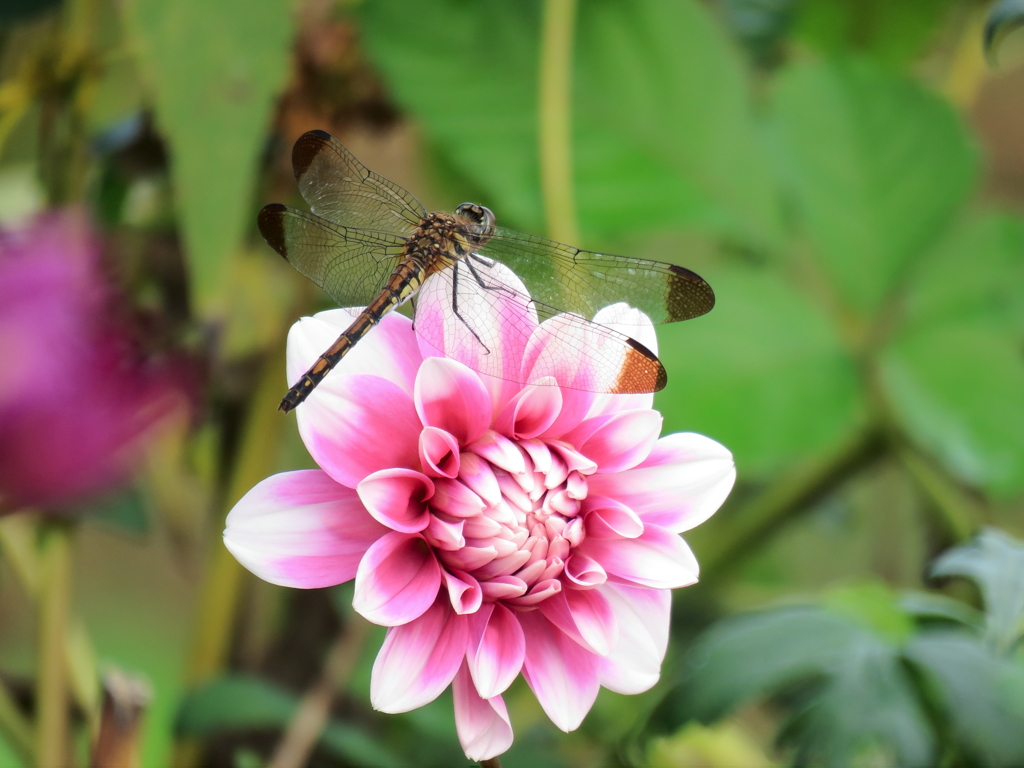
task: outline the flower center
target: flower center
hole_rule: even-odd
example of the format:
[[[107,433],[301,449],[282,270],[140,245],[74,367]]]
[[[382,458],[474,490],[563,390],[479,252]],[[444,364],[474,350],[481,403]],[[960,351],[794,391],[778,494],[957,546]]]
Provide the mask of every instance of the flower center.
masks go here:
[[[429,529],[424,533],[449,575],[468,583],[478,582],[484,602],[500,600],[518,610],[529,610],[563,589],[562,578],[572,579],[576,588],[595,586],[573,578],[574,549],[586,538],[581,504],[587,495],[587,476],[595,471],[596,465],[565,442],[533,439],[513,443],[523,461],[506,450],[502,456],[485,458],[471,446],[460,451],[458,477],[453,481],[463,486],[454,495],[469,493],[480,500],[481,511],[460,517],[451,513],[451,506],[441,510],[432,504],[432,513],[439,523],[462,528],[462,546],[453,547],[451,542],[432,537]],[[448,499],[454,494],[449,486],[443,496]]]

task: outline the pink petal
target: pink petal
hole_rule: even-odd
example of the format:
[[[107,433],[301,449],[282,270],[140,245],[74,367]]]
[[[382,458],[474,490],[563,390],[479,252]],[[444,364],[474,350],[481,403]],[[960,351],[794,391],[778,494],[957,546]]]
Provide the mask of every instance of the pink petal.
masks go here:
[[[427,426],[421,431],[419,439],[419,457],[425,473],[429,476],[454,478],[458,474],[460,459],[458,441],[449,433],[441,429]]]
[[[607,656],[617,639],[618,630],[615,617],[607,600],[599,590],[578,590],[573,589],[562,591],[540,604],[541,613],[553,624],[585,648],[600,656]]]
[[[460,743],[467,757],[475,761],[485,761],[504,753],[512,744],[513,734],[507,710],[501,696],[495,696],[488,699],[481,698],[475,689],[465,662],[453,680],[453,693],[456,728]]]
[[[473,453],[463,453],[458,479],[465,484],[489,505],[496,505],[502,501],[501,490],[493,470],[488,462]]]
[[[499,603],[487,603],[470,618],[470,636],[467,654],[468,667],[477,691],[482,698],[488,699],[500,694],[509,687],[521,670],[525,656],[525,637],[519,621],[514,613]]]
[[[568,435],[565,440],[574,445],[580,453],[597,463],[599,473],[619,472],[633,467],[646,459],[658,439],[663,420],[656,410],[637,410],[619,413],[606,420],[582,442]]]
[[[735,482],[735,468],[730,452],[714,440],[692,433],[678,433],[661,438],[645,461],[635,468],[620,473],[595,475],[589,478],[589,494],[606,496],[618,500],[634,511],[647,523],[655,524],[676,533],[688,530],[705,521],[721,506]]]
[[[607,573],[633,584],[656,589],[668,589],[681,587],[696,583],[699,570],[697,562],[689,548],[680,536],[653,525],[645,525],[645,531],[636,539],[605,539],[587,537],[579,547],[578,551],[592,558],[603,566]]]
[[[463,662],[468,640],[468,623],[465,617],[454,614],[446,597],[439,597],[419,618],[407,624],[389,629],[372,669],[370,697],[374,709],[390,713],[405,712],[422,706],[434,700],[451,682]]]
[[[423,362],[417,377],[414,397],[417,410],[424,425],[437,427],[445,430],[457,439],[461,445],[467,445],[482,436],[490,426],[492,415],[490,396],[481,381],[479,376],[458,361],[438,357],[431,357]]]
[[[618,638],[609,655],[601,660],[601,685],[622,694],[637,694],[649,689],[659,680],[661,667],[668,643],[671,606],[671,594],[669,590],[631,588],[623,585],[607,584],[599,589],[607,599],[617,620],[619,629]]]
[[[441,580],[441,569],[429,547],[421,536],[392,532],[380,538],[364,555],[357,570],[353,603],[354,609],[370,621],[385,626],[395,626],[408,623],[423,614],[436,599]]]
[[[423,533],[425,538],[430,545],[441,550],[454,551],[461,549],[466,544],[463,532],[464,520],[450,521],[435,515],[431,515],[429,524]]]
[[[557,419],[562,407],[562,391],[554,385],[554,378],[522,389],[505,405],[494,423],[495,430],[511,438],[520,440],[533,438],[545,432]]]
[[[485,598],[491,600],[503,600],[521,596],[527,592],[528,586],[523,580],[511,575],[503,575],[481,583],[481,588]]]
[[[526,636],[526,651],[523,671],[524,677],[547,715],[557,727],[567,732],[578,727],[596,699],[600,685],[599,678],[600,658],[587,650],[552,624],[538,610],[520,613],[519,620]]]
[[[302,588],[316,588],[336,585],[355,577],[360,560],[373,543],[388,532],[367,513],[354,491],[336,483],[330,476],[320,470],[304,470],[278,474],[261,481],[238,502],[227,517],[224,544],[242,565],[264,580],[278,585]]]
[[[574,551],[567,559],[565,565],[565,574],[570,581],[583,589],[594,588],[607,582],[607,574],[602,566],[594,560],[578,551]]]
[[[526,344],[537,323],[536,312],[531,302],[521,299],[529,294],[523,283],[510,269],[499,263],[491,267],[474,265],[488,285],[508,285],[519,295],[512,295],[500,290],[481,290],[466,268],[460,269],[459,310],[463,317],[472,319],[472,330],[453,314],[452,270],[445,270],[430,277],[419,291],[416,315],[416,329],[421,352],[424,357],[439,356],[459,361],[475,371],[488,374],[483,383],[490,393],[495,413],[520,389],[520,365]]]
[[[463,483],[458,480],[441,477],[434,480],[434,495],[431,501],[431,508],[457,518],[468,518],[480,514],[485,508],[485,504],[481,498]]]
[[[479,582],[471,575],[462,571],[452,571],[444,570],[445,581],[449,594],[450,601],[456,613],[462,615],[475,613],[480,609],[482,602],[482,594]]]
[[[492,464],[512,474],[518,474],[526,471],[525,460],[517,445],[503,435],[493,430],[489,430],[466,449],[485,459]]]
[[[296,410],[299,430],[305,445],[317,464],[341,484],[353,488],[367,476],[379,470],[400,467],[415,469],[420,467],[417,443],[421,425],[411,397],[397,385],[380,377],[367,375],[349,375],[337,379],[328,390],[321,392],[322,385]]]
[[[357,493],[369,513],[382,524],[394,530],[406,533],[414,533],[427,528],[430,518],[426,502],[434,494],[434,484],[428,477],[414,470],[406,469],[386,469],[374,473],[361,481],[357,487]]]
[[[371,374],[391,381],[407,394],[412,395],[417,372],[422,358],[410,320],[397,313],[390,313],[356,345],[314,391],[310,398],[330,392],[336,383],[353,374]],[[287,341],[287,385],[293,385],[353,322],[363,308],[327,310],[312,317],[303,317],[290,328]]]
[[[636,538],[642,534],[644,529],[644,523],[634,512],[620,502],[602,497],[589,496],[583,503],[582,508],[585,518],[586,531],[587,535],[599,538]]]

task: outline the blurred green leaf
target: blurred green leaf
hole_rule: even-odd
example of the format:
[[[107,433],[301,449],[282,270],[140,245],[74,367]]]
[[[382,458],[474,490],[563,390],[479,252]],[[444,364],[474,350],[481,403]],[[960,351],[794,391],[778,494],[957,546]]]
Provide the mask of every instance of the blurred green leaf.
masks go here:
[[[897,595],[884,584],[877,582],[870,582],[833,590],[824,596],[823,605],[832,612],[842,616],[896,645],[903,645],[914,633],[914,624],[899,606]]]
[[[705,723],[718,719],[747,699],[793,687],[795,683],[804,682],[798,714],[788,726],[785,739],[795,745],[806,764],[848,765],[862,751],[875,746],[897,753],[902,763],[924,764],[933,753],[934,743],[911,683],[900,663],[899,648],[832,611],[808,607],[780,609],[723,620],[697,640],[690,653],[688,668],[680,684],[670,692],[652,715],[651,725],[656,732],[673,731],[693,718]]]
[[[993,330],[985,321],[954,321],[905,334],[888,347],[882,354],[881,378],[897,419],[915,440],[934,453],[962,480],[982,487],[995,495],[1004,496],[1019,493],[1024,487],[1024,365],[1019,342]]]
[[[258,10],[243,0],[208,2],[201,0],[133,0],[128,4],[130,24],[138,39],[137,50],[150,78],[158,124],[169,140],[177,206],[188,257],[193,293],[202,308],[208,311],[223,296],[227,262],[253,223],[252,190],[273,101],[288,76],[292,29],[292,3],[287,0],[260,2]]]
[[[984,45],[985,51],[992,61],[996,60],[998,49],[1003,40],[1012,32],[1024,25],[1024,0],[1002,0],[992,8],[986,21],[984,32]]]
[[[300,703],[294,695],[258,678],[238,675],[221,678],[190,694],[182,701],[177,722],[177,731],[183,736],[204,737],[223,730],[280,729],[287,725]],[[330,720],[320,737],[321,746],[352,764],[378,767],[399,766],[403,763],[357,727]]]
[[[645,228],[691,227],[763,243],[780,237],[772,178],[754,128],[740,61],[698,3],[645,0],[626,6],[609,2],[579,4],[574,79],[574,174],[582,228],[593,237],[608,237]],[[501,219],[534,232],[544,229],[539,190],[537,131],[539,3],[516,0],[470,4],[453,0],[424,5],[405,0],[365,3],[359,11],[365,40],[374,61],[383,69],[398,100],[422,121],[427,134],[456,169],[478,186]]]
[[[845,351],[828,317],[792,284],[764,269],[736,266],[706,274],[719,299],[715,310],[705,318],[659,328],[660,356],[670,374],[668,387],[657,397],[657,406],[665,415],[665,432],[683,429],[713,435],[733,451],[740,471],[748,478],[771,473],[790,462],[837,445],[860,424],[863,407],[855,363]]]
[[[931,576],[962,576],[975,581],[983,595],[986,611],[986,633],[996,649],[1006,653],[1013,648],[1024,631],[1024,545],[998,529],[986,528],[975,540],[947,551],[937,558],[931,571]]]
[[[851,60],[838,65],[796,65],[782,77],[775,101],[775,136],[777,140],[779,170],[786,182],[816,255],[840,299],[851,309],[867,315],[874,311],[923,250],[937,239],[954,210],[962,203],[974,183],[976,169],[975,154],[952,107],[912,82],[892,75],[866,60]]]
[[[673,225],[696,226],[760,246],[777,244],[782,234],[776,191],[766,153],[754,124],[742,62],[724,34],[701,4],[691,1],[644,0],[627,4],[604,2],[581,4],[577,48],[576,107],[581,132],[591,126],[611,126],[621,135],[618,140],[649,151],[656,162],[695,188],[706,199],[705,210],[688,216],[682,205]],[[659,205],[660,191],[655,189],[648,204]]]
[[[937,686],[944,716],[951,722],[955,734],[976,758],[965,763],[1001,766],[1020,765],[1024,759],[1024,703],[1020,694],[1024,687],[1024,667],[994,654],[969,634],[949,633],[924,633],[911,642],[906,651],[908,658],[925,669]]]
[[[981,631],[985,620],[984,614],[959,600],[937,593],[909,591],[901,594],[899,605],[906,613],[917,618],[926,619],[945,619]]]
[[[899,0],[895,2],[865,2],[861,0],[806,0],[801,4],[795,34],[829,56],[840,57],[851,51],[861,52],[890,67],[903,67],[912,63],[930,41],[952,4],[952,0]]]
[[[650,724],[655,732],[666,733],[674,731],[691,719],[709,723],[725,715],[744,701],[809,676],[820,676],[824,671],[840,664],[852,645],[866,638],[868,633],[842,617],[814,607],[792,607],[726,618],[704,633],[691,648],[682,680],[667,696],[654,712]]]
[[[1024,250],[1024,220],[1014,216],[990,213],[970,219],[954,229],[920,265],[908,290],[903,326],[904,330],[926,327],[935,323],[964,320],[984,320],[1024,339]]]

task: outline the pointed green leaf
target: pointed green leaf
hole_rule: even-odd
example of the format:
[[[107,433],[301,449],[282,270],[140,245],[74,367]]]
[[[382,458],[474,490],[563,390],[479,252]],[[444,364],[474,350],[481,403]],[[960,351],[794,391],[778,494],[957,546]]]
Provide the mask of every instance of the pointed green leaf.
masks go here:
[[[226,263],[255,221],[251,197],[257,166],[273,102],[289,74],[289,53],[293,30],[292,3],[287,0],[266,0],[257,9],[243,0],[174,0],[133,0],[128,5],[130,24],[138,39],[138,53],[150,77],[158,126],[169,140],[176,203],[187,253],[194,295],[204,310],[210,308],[223,293]]]
[[[940,706],[955,735],[976,758],[967,763],[1000,766],[1024,764],[1024,702],[1020,693],[1024,688],[1024,667],[990,651],[976,638],[965,633],[923,633],[908,646],[906,653],[910,660],[924,669],[937,688]]]
[[[931,571],[932,576],[960,576],[972,579],[979,587],[983,596],[986,612],[986,633],[995,648],[1005,652],[1011,650],[1024,632],[1024,544],[995,528],[986,528],[975,540],[947,551],[936,560]]]

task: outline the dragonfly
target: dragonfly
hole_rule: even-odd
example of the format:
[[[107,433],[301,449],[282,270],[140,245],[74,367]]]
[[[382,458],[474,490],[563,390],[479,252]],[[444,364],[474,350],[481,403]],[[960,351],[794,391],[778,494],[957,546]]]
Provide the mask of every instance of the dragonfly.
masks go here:
[[[546,353],[535,359],[528,383],[552,383],[592,392],[619,394],[656,392],[667,384],[667,373],[654,353],[627,333],[591,319],[604,308],[624,303],[645,313],[655,325],[703,316],[714,307],[715,295],[706,281],[686,268],[667,263],[588,251],[496,225],[494,214],[485,206],[463,202],[453,213],[429,212],[410,192],[365,168],[342,143],[325,131],[315,130],[303,134],[292,148],[293,174],[310,212],[275,203],[265,206],[258,215],[259,230],[268,244],[342,307],[365,307],[347,329],[286,394],[278,409],[287,412],[298,406],[354,346],[389,312],[411,299],[415,310],[417,294],[430,277],[438,281],[451,303],[441,322],[414,322],[415,331],[435,350],[476,349],[465,357],[479,373],[513,381],[523,375],[501,346],[511,344],[521,352],[530,349],[540,327],[548,332]],[[565,376],[573,361],[585,375]]]

